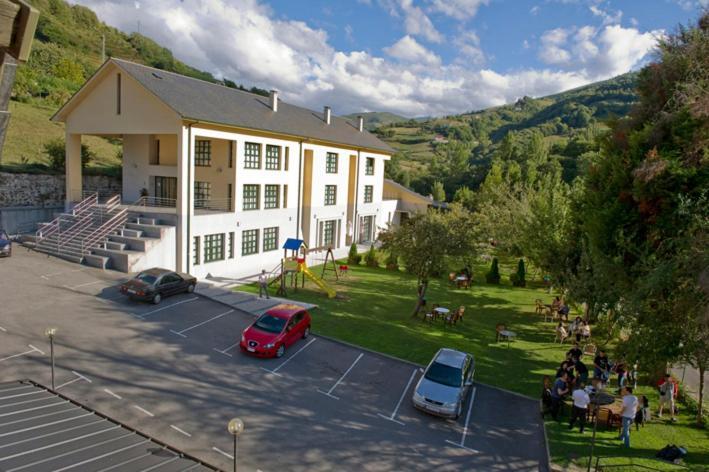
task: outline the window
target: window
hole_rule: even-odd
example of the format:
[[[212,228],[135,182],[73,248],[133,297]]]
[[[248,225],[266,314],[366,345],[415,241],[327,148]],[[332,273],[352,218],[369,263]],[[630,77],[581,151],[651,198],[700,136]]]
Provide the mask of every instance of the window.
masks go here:
[[[266,151],[265,168],[268,170],[280,170],[281,147],[272,145],[266,145]]]
[[[326,173],[337,173],[338,171],[338,156],[336,153],[332,153],[328,152],[326,156]]]
[[[119,73],[117,74],[116,89],[116,114],[119,115],[121,114],[121,98],[122,89],[121,78],[121,74]]]
[[[270,227],[268,228],[264,228],[263,233],[263,252],[270,251],[278,249],[278,243],[279,227]]]
[[[245,168],[250,169],[260,169],[261,165],[261,145],[257,143],[253,143],[245,142]]]
[[[371,185],[365,185],[364,188],[364,203],[372,203],[373,201],[373,186]]]
[[[228,168],[233,168],[233,161],[235,145],[235,141],[229,141],[228,152]]]
[[[229,232],[228,235],[228,256],[229,260],[234,258],[235,233],[233,232]]]
[[[289,206],[287,205],[288,199],[288,185],[283,185],[283,193],[282,202],[283,202],[282,206],[283,208],[287,208]]]
[[[326,185],[325,188],[325,205],[335,205],[336,203],[336,192],[337,186],[333,185]]]
[[[231,212],[233,208],[232,203],[233,186],[230,182],[228,185],[227,183],[227,199],[228,211],[230,211]]]
[[[280,190],[278,185],[265,185],[264,198],[264,209],[270,209],[279,208],[279,190]]]
[[[224,259],[224,233],[219,234],[205,235],[204,238],[204,262],[207,263]]]
[[[364,216],[360,218],[360,226],[359,243],[367,243],[372,242],[373,238],[374,222],[374,217],[370,215],[371,216]]]
[[[207,140],[196,140],[195,147],[195,166],[201,166],[206,167],[211,166],[211,141]]]
[[[243,210],[255,210],[259,209],[259,185],[243,185]]]
[[[211,182],[206,182],[194,181],[194,208],[202,208],[207,207],[211,198]]]
[[[322,245],[327,246],[334,247],[335,245],[336,232],[337,220],[329,220],[322,223]]]
[[[287,171],[289,170],[289,150],[290,148],[286,146],[285,148],[284,165],[284,170]]]
[[[259,229],[253,230],[244,230],[242,233],[242,255],[244,256],[258,253]]]
[[[375,162],[374,158],[368,157],[366,160],[365,171],[365,175],[374,175],[374,172]]]
[[[193,265],[199,265],[200,263],[200,237],[198,236],[194,236],[193,239]]]

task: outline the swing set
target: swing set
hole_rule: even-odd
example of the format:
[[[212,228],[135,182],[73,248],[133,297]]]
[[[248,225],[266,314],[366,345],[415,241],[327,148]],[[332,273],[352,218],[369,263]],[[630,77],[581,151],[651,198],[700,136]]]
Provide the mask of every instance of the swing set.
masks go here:
[[[279,287],[277,291],[278,296],[286,297],[288,284],[295,292],[299,284],[299,278],[301,288],[304,287],[306,277],[315,283],[321,290],[327,294],[328,298],[334,298],[337,292],[329,285],[324,280],[326,272],[330,271],[334,272],[336,281],[340,279],[333,252],[331,247],[320,247],[309,249],[302,239],[288,238],[283,246],[284,253],[280,267],[280,274],[269,283],[279,283]],[[321,275],[319,277],[312,272],[308,267],[306,263],[306,256],[310,253],[318,252],[326,250],[325,258]],[[286,280],[290,277],[289,281]]]

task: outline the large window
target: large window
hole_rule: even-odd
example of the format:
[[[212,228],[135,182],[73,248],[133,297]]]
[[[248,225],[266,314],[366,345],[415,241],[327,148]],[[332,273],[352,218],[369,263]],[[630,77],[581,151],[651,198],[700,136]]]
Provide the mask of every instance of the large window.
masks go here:
[[[228,256],[229,260],[234,258],[235,233],[233,232],[229,232],[228,235]]]
[[[219,234],[205,235],[204,238],[204,262],[207,263],[224,259],[224,233]]]
[[[321,245],[325,246],[336,247],[336,236],[337,220],[330,220],[322,222],[322,232]]]
[[[374,175],[375,162],[374,158],[368,157],[367,159],[366,157],[365,174],[368,175]]]
[[[283,185],[283,189],[282,206],[283,208],[287,208],[288,206],[288,185]]]
[[[206,182],[194,181],[194,208],[202,208],[208,206],[209,201],[211,198],[211,182]]]
[[[211,166],[211,141],[207,140],[196,140],[195,147],[195,166]]]
[[[281,147],[273,145],[266,145],[266,151],[265,168],[268,170],[280,170],[281,151]]]
[[[374,221],[374,217],[370,215],[371,216],[364,216],[360,218],[360,226],[359,243],[368,243],[372,241],[373,237]]]
[[[371,185],[365,185],[364,188],[364,203],[372,203],[373,201],[373,186]]]
[[[200,263],[200,237],[198,236],[194,236],[193,239],[193,265],[199,265]]]
[[[279,208],[279,185],[265,185],[264,194],[264,209],[270,209]]]
[[[326,156],[326,173],[338,173],[338,154],[328,152]]]
[[[336,198],[337,186],[335,185],[326,185],[325,188],[325,200],[324,204],[327,205],[336,205]]]
[[[252,255],[258,253],[259,229],[253,230],[244,230],[242,233],[242,256]]]
[[[261,145],[257,143],[253,143],[245,142],[245,168],[250,169],[260,169],[261,165]]]
[[[255,210],[259,209],[259,185],[248,184],[243,186],[243,210]]]
[[[263,233],[263,252],[270,251],[278,249],[278,243],[279,227],[270,227],[268,228],[264,228]]]

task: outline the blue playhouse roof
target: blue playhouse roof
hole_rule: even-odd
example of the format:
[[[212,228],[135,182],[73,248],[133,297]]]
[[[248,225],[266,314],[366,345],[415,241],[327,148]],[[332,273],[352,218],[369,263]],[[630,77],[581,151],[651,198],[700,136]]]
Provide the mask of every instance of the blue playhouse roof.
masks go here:
[[[299,239],[289,238],[284,242],[283,249],[290,250],[299,250],[300,248],[304,243],[304,241]]]

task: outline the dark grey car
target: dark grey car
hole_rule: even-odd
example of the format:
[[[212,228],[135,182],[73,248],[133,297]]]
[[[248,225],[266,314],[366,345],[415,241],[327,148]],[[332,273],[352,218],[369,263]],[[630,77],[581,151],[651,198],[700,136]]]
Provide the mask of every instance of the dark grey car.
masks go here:
[[[414,390],[413,397],[413,403],[415,407],[431,414],[448,418],[458,418],[462,412],[463,404],[473,382],[475,366],[473,355],[448,348],[443,348],[438,351],[429,364]]]

